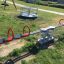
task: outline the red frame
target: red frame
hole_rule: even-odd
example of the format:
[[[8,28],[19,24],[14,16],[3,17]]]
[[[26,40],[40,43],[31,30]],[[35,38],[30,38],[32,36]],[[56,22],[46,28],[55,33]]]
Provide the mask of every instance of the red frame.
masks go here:
[[[8,39],[7,40],[8,42],[13,40],[14,36],[14,33],[11,27],[10,29],[9,27],[8,31],[7,35],[8,33]],[[10,31],[12,34],[12,36],[10,36]]]
[[[7,42],[9,42],[13,40],[14,38],[14,32],[11,27],[10,29],[9,27],[8,31],[7,35],[8,35],[7,39],[1,44],[3,44]],[[24,26],[23,31],[23,36],[20,38],[26,37],[30,35],[30,28],[28,26]],[[29,32],[28,33],[24,33],[26,27],[27,29],[28,27]],[[11,31],[12,35],[11,37],[10,33]]]

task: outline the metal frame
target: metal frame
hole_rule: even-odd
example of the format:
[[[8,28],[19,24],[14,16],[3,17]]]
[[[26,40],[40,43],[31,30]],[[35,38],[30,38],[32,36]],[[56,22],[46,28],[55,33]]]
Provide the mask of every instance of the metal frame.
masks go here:
[[[8,4],[7,5],[7,0],[3,0],[4,3],[1,4],[4,5],[4,11],[5,9]],[[17,11],[17,9],[15,3],[15,2],[16,1],[12,0],[14,6]]]

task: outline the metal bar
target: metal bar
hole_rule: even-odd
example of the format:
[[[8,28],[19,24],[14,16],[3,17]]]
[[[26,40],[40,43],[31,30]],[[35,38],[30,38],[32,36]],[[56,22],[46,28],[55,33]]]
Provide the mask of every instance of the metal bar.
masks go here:
[[[28,52],[26,53],[25,54],[14,59],[13,60],[14,64],[15,63],[21,59],[25,58],[31,55],[32,54]]]

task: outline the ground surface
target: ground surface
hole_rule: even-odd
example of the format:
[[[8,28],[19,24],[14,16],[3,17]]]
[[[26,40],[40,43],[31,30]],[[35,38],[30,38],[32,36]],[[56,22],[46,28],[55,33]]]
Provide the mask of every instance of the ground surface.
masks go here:
[[[17,40],[9,42],[9,44],[8,45],[4,45],[0,46],[0,57],[3,57],[8,55],[9,53],[13,51],[13,49],[20,48],[23,46],[25,46],[23,45],[27,42],[20,42],[20,40]]]

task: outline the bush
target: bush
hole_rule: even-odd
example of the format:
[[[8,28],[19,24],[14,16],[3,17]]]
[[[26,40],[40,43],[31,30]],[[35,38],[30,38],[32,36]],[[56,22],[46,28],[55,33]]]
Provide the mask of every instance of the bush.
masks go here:
[[[51,1],[47,4],[58,4],[58,2],[51,2]]]
[[[49,6],[53,7],[62,8],[64,9],[64,4],[49,4]]]
[[[62,35],[58,36],[58,41],[60,41],[64,42],[64,34],[60,34]]]
[[[48,1],[40,1],[35,4],[41,5],[43,5],[47,6],[48,5]]]
[[[21,64],[27,64],[27,63],[24,59],[23,61],[22,59]]]
[[[6,60],[7,58],[8,60],[8,56],[4,57],[0,57],[0,63],[2,60],[2,62]]]
[[[32,46],[34,46],[34,43],[28,43],[19,49],[15,49],[8,55],[11,57],[15,57],[21,55],[22,52],[28,52],[29,51],[29,47]]]
[[[24,46],[22,47],[22,51],[25,52],[25,51],[29,51],[29,48],[35,45],[36,44],[30,42],[28,43]]]
[[[24,47],[23,45],[22,50],[24,52],[29,52],[33,54],[34,54],[38,53],[38,49],[36,45],[34,43],[30,42],[31,43],[27,43]]]
[[[20,49],[15,49],[8,55],[12,57],[13,55],[13,57],[18,56],[19,56],[20,52]]]
[[[33,42],[37,39],[32,35],[28,37],[27,36],[26,40],[32,42]]]

